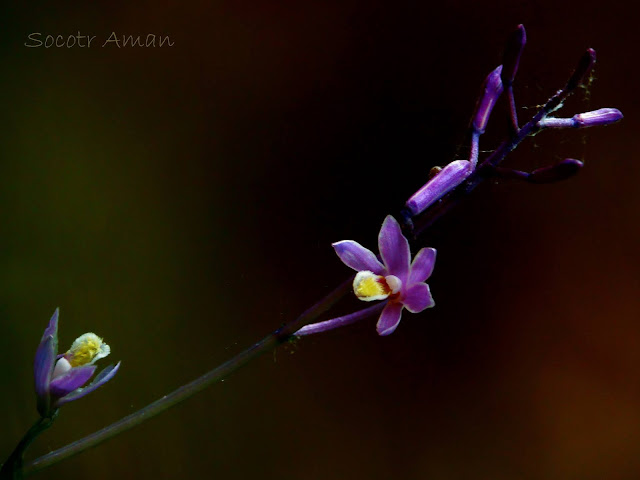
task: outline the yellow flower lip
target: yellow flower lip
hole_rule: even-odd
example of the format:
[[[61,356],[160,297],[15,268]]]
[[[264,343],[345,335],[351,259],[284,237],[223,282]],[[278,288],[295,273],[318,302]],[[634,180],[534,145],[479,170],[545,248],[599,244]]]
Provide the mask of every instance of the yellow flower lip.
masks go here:
[[[361,271],[357,273],[353,283],[353,288],[354,292],[359,299],[365,301],[370,301],[383,300],[400,291],[402,284],[401,280],[397,277],[393,275],[383,276],[377,275],[370,271]]]
[[[92,364],[96,361],[109,355],[110,351],[110,347],[103,340],[95,334],[90,332],[82,335],[75,340],[70,348],[64,355],[69,362],[71,367],[75,367]]]

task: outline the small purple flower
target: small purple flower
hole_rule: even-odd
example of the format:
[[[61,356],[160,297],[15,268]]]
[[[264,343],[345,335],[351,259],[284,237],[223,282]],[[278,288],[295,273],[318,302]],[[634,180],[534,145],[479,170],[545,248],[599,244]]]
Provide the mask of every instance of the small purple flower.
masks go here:
[[[428,286],[425,282],[430,276],[435,264],[436,250],[432,248],[424,248],[419,251],[412,262],[408,240],[403,236],[399,223],[391,216],[387,216],[378,235],[378,245],[382,262],[379,261],[375,254],[355,241],[347,240],[332,244],[335,251],[345,264],[358,272],[353,283],[354,292],[358,298],[364,301],[370,301],[387,299],[389,303],[384,307],[377,324],[377,330],[380,335],[388,335],[396,329],[400,321],[403,307],[413,313],[417,313],[435,305]]]
[[[120,362],[115,365],[111,365],[102,370],[88,386],[83,387],[95,372],[97,367],[93,365],[96,360],[106,357],[110,352],[109,346],[93,333],[87,333],[76,339],[69,350],[61,355],[57,355],[58,343],[57,333],[59,309],[56,309],[44,333],[35,355],[34,368],[35,389],[37,400],[38,412],[44,417],[51,416],[56,409],[66,403],[81,398],[99,387],[111,379],[117,372]]]

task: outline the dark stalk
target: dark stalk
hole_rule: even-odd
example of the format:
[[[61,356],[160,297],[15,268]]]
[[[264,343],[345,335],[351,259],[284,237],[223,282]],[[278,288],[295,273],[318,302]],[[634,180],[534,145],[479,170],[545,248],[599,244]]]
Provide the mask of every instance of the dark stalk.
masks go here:
[[[292,322],[285,325],[271,333],[255,344],[221,365],[136,412],[98,431],[26,464],[25,475],[32,474],[101,443],[165,411],[231,374],[252,360],[285,342],[304,326],[315,322],[350,291],[353,277],[351,277]],[[406,221],[404,227],[417,237],[485,180],[495,175],[495,169],[513,149],[517,147],[526,137],[535,134],[540,128],[537,123],[559,106],[562,102],[582,81],[591,69],[595,60],[595,52],[589,49],[563,89],[557,92],[527,124],[518,130],[512,91],[509,98],[515,132],[481,163],[473,174],[457,188],[413,218],[405,209],[400,216]],[[505,68],[502,73],[509,91],[517,68],[525,37],[524,28],[520,25],[509,42],[505,56]],[[476,121],[473,127],[477,137],[484,131],[486,120],[499,93],[491,94],[491,87],[497,92],[501,87],[498,68],[494,73],[494,86],[489,85],[489,97],[485,90],[485,102],[481,99],[476,108]],[[22,466],[22,453],[39,433],[50,426],[42,420],[32,428],[34,435],[26,436],[2,469],[3,475],[11,469],[11,465]],[[550,178],[550,174],[543,170],[530,173],[513,174],[512,178],[536,174],[533,178],[538,180]],[[355,318],[364,313],[377,313],[376,309],[372,307],[360,313],[353,314]],[[21,478],[13,476],[2,476],[2,480]]]

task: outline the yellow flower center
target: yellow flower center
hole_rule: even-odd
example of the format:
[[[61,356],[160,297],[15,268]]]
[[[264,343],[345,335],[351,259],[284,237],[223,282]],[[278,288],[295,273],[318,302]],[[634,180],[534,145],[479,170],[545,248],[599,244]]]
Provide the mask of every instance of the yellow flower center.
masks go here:
[[[99,359],[107,356],[110,352],[110,347],[99,337],[92,333],[86,333],[75,340],[70,349],[65,355],[71,366],[76,367],[91,364]]]
[[[354,279],[353,286],[354,292],[359,299],[365,301],[369,301],[382,300],[387,298],[391,295],[398,293],[401,287],[402,283],[399,278],[393,275],[383,276],[377,275],[370,271],[359,271]]]
[[[372,276],[361,280],[356,286],[355,291],[356,296],[361,297],[371,297],[383,295],[389,295],[390,290],[384,278],[380,276]]]

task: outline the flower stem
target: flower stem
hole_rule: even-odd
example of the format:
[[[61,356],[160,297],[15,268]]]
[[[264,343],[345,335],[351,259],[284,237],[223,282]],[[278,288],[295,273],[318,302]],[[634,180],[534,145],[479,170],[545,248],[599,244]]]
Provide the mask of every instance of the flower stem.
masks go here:
[[[296,336],[303,336],[323,332],[351,324],[378,313],[383,309],[387,302],[385,301],[347,315],[320,322],[307,325],[296,332],[295,333]]]
[[[145,407],[98,431],[61,448],[27,463],[25,467],[25,475],[33,474],[65,459],[82,452],[134,427],[178,404],[234,372],[249,362],[262,354],[272,350],[289,339],[297,331],[304,326],[313,322],[342,298],[350,290],[353,279],[352,276],[344,282],[320,301],[300,315],[296,320],[279,328],[265,337],[260,341],[224,363],[191,382],[166,395]],[[21,477],[5,477],[8,479],[21,478]]]
[[[25,452],[32,442],[43,432],[50,427],[57,416],[58,410],[55,410],[50,417],[42,417],[29,429],[5,463],[0,467],[0,480],[20,480],[24,477],[23,470],[23,457]]]

